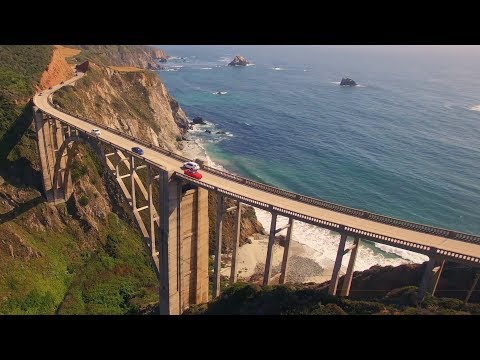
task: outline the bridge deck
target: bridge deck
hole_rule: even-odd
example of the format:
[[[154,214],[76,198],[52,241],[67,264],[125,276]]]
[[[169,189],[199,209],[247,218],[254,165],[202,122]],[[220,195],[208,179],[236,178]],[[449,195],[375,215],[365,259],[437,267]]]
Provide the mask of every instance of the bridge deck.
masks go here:
[[[477,265],[480,258],[480,245],[407,229],[333,211],[274,194],[213,174],[205,172],[201,181],[212,186],[228,191],[280,208],[314,218],[328,221],[356,229],[406,241],[476,258],[472,261]],[[153,149],[146,148],[140,143],[127,139],[112,131],[102,129],[100,139],[115,144],[118,148],[130,150],[133,146],[141,146],[144,150],[144,158],[169,170],[179,172],[182,162]],[[43,91],[43,95],[34,97],[34,104],[45,112],[56,117],[69,124],[90,133],[94,125],[60,111],[51,106],[48,101],[48,96],[60,88],[77,80],[84,74],[80,74],[61,85],[57,85],[50,90]]]

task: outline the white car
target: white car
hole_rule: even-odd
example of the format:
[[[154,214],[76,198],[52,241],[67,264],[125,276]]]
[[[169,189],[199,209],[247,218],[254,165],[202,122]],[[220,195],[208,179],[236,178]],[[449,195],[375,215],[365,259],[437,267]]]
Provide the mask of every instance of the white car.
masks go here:
[[[92,135],[97,136],[97,137],[100,136],[100,130],[95,128],[96,129],[92,129]]]
[[[183,164],[183,169],[187,169],[193,172],[195,172],[199,170],[200,168],[199,164],[198,164],[194,162],[190,161]]]

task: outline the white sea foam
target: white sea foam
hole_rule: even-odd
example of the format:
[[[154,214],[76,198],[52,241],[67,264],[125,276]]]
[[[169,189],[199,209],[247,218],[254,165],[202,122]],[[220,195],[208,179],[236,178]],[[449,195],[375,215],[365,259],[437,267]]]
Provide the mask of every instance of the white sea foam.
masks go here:
[[[476,111],[480,111],[480,104],[478,105],[476,105],[469,108],[471,110]]]
[[[246,64],[246,66],[255,66],[255,64],[253,63],[250,63]]]
[[[278,71],[286,70],[284,68],[278,67],[274,67],[271,69]]]
[[[339,85],[341,83],[338,81],[336,82],[329,82],[333,84]]]
[[[226,91],[220,91],[218,92],[214,92],[211,94],[218,95],[225,95],[229,93]]]
[[[335,260],[338,246],[340,239],[340,235],[325,229],[297,221],[295,221],[292,237],[293,240],[306,245],[313,250],[309,256],[319,264],[323,268],[331,268]],[[378,265],[385,266],[390,265],[395,266],[407,263],[421,263],[429,259],[426,256],[380,244],[375,244],[375,247],[384,251],[395,254],[399,256],[394,258],[386,257],[379,252],[375,252],[371,247],[361,244],[359,248],[355,265],[355,270],[361,271],[369,268],[374,265]],[[259,209],[255,209],[257,218],[266,230],[270,229],[271,214],[265,210]],[[282,227],[288,223],[288,218],[280,216],[277,219],[277,227]],[[348,256],[345,256],[342,265],[342,271],[345,271],[348,263]],[[282,230],[279,234],[286,235],[286,230]],[[352,240],[348,238],[347,245],[351,244]]]
[[[332,269],[335,260],[340,238],[339,234],[328,230],[298,221],[295,221],[292,237],[293,240],[305,245],[305,255],[315,261],[324,269]],[[362,271],[367,269],[374,265],[388,266],[386,265],[396,266],[408,263],[421,263],[429,259],[426,256],[405,250],[381,244],[362,242],[359,248],[355,265],[355,270]],[[205,143],[214,142],[216,140],[210,140],[197,138],[193,141],[185,143],[184,150],[185,156],[194,159],[198,157],[204,157],[210,162],[211,166],[220,170],[225,171],[227,170],[219,164],[214,162],[208,155],[205,148]],[[261,209],[255,208],[257,218],[267,232],[270,228],[271,213]],[[211,123],[207,123],[207,125],[194,125],[194,130],[188,131],[191,133],[203,133],[207,128],[212,129],[215,125]],[[277,228],[286,225],[289,219],[280,215],[277,219]],[[345,273],[348,262],[349,256],[345,256],[342,263],[341,273]],[[347,247],[352,243],[352,239],[347,239]],[[286,229],[278,233],[282,235],[286,235]],[[396,256],[385,256],[385,252],[395,255]],[[230,132],[226,136],[234,136]],[[251,124],[243,123],[249,126]]]
[[[201,69],[207,70],[211,70],[213,68],[209,67],[202,67]]]

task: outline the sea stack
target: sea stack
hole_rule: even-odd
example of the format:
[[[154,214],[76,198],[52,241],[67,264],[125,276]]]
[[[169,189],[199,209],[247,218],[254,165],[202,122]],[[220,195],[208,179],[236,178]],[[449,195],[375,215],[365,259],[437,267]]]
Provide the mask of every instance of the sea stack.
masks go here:
[[[232,66],[245,66],[250,63],[244,58],[244,57],[240,55],[236,55],[234,59],[227,65]]]
[[[358,84],[355,81],[349,78],[342,78],[341,82],[340,83],[341,86],[355,86]]]

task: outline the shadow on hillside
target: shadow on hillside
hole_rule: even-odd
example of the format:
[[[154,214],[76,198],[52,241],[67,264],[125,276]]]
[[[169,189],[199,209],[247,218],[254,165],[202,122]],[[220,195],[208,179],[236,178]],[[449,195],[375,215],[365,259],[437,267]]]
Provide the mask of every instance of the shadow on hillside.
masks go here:
[[[12,220],[36,206],[44,201],[43,197],[39,195],[39,196],[36,197],[22,204],[9,212],[0,215],[0,224],[7,222]]]
[[[33,110],[31,104],[29,103],[24,106],[20,115],[7,130],[4,135],[0,140],[0,175],[6,179],[10,183],[15,186],[27,186],[36,188],[37,190],[41,190],[41,184],[40,171],[34,169],[32,163],[37,155],[36,154],[35,132],[31,128],[33,117]],[[16,153],[9,157],[14,148]]]

